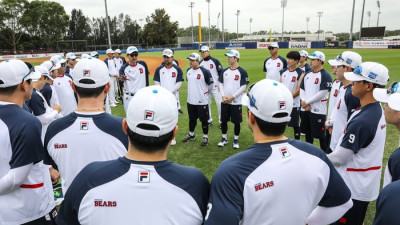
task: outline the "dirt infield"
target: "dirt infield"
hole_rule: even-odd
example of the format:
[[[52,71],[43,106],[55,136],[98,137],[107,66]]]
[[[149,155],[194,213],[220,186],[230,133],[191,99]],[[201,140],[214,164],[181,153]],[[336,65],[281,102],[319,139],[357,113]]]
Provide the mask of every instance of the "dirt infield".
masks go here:
[[[145,61],[147,65],[150,72],[150,74],[152,77],[157,67],[160,66],[163,61],[163,59],[164,58],[160,57],[141,56],[140,55],[139,60],[144,61]],[[22,60],[28,62],[33,63],[40,63],[50,59],[47,58],[37,58],[33,59],[24,59]],[[177,59],[181,68],[185,66],[186,62],[186,61],[179,59]],[[103,60],[107,57],[101,55],[100,59]]]

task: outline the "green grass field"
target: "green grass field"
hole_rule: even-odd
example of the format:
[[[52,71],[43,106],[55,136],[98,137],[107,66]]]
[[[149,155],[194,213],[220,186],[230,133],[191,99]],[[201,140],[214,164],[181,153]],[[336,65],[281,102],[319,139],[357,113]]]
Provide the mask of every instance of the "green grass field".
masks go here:
[[[229,144],[222,148],[217,147],[217,144],[221,138],[221,130],[219,129],[217,111],[214,101],[212,105],[212,116],[215,124],[209,128],[209,145],[205,147],[200,146],[202,135],[201,127],[199,122],[196,128],[197,141],[185,143],[181,141],[188,133],[188,116],[186,107],[187,85],[185,81],[180,90],[180,100],[184,114],[179,116],[179,130],[177,136],[177,145],[170,148],[168,155],[169,160],[181,164],[198,168],[211,180],[213,175],[221,161],[252,145],[253,141],[252,133],[247,127],[245,110],[243,110],[244,114],[244,121],[242,124],[241,134],[239,139],[240,143],[240,150],[235,150],[232,148],[233,132],[233,128],[232,124],[228,124],[228,138]],[[362,55],[364,62],[369,61],[380,62],[388,68],[390,72],[390,81],[400,81],[400,64],[398,64],[400,54],[400,50],[382,50],[354,50]],[[265,50],[238,50],[241,53],[240,66],[247,70],[249,77],[250,83],[256,82],[266,77],[262,70],[264,60],[270,55],[266,48]],[[383,165],[386,166],[388,158],[398,145],[398,139],[399,134],[393,125],[388,125],[388,128]],[[218,58],[224,67],[228,67],[227,58],[223,55],[227,50],[212,50],[211,56]],[[369,207],[366,218],[365,223],[367,225],[371,224],[375,215],[375,201]],[[326,60],[330,59],[344,51],[343,49],[325,49],[321,50],[326,54]],[[117,116],[125,117],[124,110],[122,104],[113,109],[113,114]],[[177,51],[174,58],[185,59],[193,51]],[[150,53],[141,53],[141,56],[159,56],[161,59],[161,52],[154,52]],[[293,132],[292,128],[288,128],[285,133],[287,137],[293,138]],[[287,49],[281,49],[279,53],[284,57],[291,50]],[[330,72],[330,66],[325,63],[325,69]],[[188,63],[182,68],[185,74],[188,64]],[[319,146],[318,141],[315,141],[315,145]],[[308,52],[311,53],[311,48]],[[304,135],[301,139],[304,140]],[[151,78],[151,85],[153,83]],[[154,71],[149,72],[154,73]]]

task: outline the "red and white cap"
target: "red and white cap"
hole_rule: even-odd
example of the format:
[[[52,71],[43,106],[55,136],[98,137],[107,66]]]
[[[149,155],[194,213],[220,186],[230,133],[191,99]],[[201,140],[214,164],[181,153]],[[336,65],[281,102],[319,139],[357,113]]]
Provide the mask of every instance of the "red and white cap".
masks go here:
[[[400,111],[400,82],[393,82],[387,89],[379,88],[375,88],[373,92],[373,95],[375,99],[379,101],[384,103],[388,103],[389,107],[396,111]]]
[[[176,98],[169,90],[157,85],[142,88],[132,97],[127,110],[127,123],[130,130],[140,135],[152,137],[159,137],[172,131],[175,127],[178,121],[178,110],[176,102]],[[141,124],[147,124],[157,126],[158,130],[149,130],[138,127]]]
[[[387,68],[383,65],[379,63],[373,62],[364,62],[359,66],[355,68],[353,72],[348,72],[344,73],[345,78],[349,81],[361,81],[365,80],[365,81],[381,85],[385,85],[388,83],[389,77],[389,73]]]
[[[287,87],[283,84],[279,82],[269,79],[264,79],[248,87],[247,93],[242,98],[242,105],[247,106],[250,111],[257,117],[264,121],[274,123],[281,123],[290,121],[290,116],[293,106],[293,99],[292,94]]]
[[[14,86],[20,84],[23,80],[27,80],[32,79],[33,76],[35,76],[33,67],[31,71],[26,64],[22,61],[20,60],[16,60],[12,59],[14,60],[6,60],[0,63],[0,88],[4,88]]]
[[[97,88],[106,85],[110,81],[110,77],[108,71],[108,69],[105,63],[97,58],[90,57],[82,59],[76,64],[74,68],[74,72],[72,75],[74,84],[79,87],[86,88]],[[80,81],[84,79],[92,80],[94,82],[91,84],[83,83]]]

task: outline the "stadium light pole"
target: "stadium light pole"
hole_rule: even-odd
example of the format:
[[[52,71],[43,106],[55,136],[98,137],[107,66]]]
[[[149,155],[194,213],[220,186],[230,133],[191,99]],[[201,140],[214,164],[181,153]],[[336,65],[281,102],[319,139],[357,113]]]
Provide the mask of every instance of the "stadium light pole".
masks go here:
[[[317,16],[319,17],[319,22],[318,29],[317,33],[318,31],[318,42],[320,40],[319,35],[320,37],[320,22],[322,15],[323,17],[323,12],[321,11],[322,12],[317,12]]]
[[[365,7],[365,0],[363,0],[363,2],[362,13],[360,26],[359,39],[361,42],[361,32],[363,24],[364,11]]]
[[[367,11],[367,15],[369,19],[368,20],[368,27],[370,27],[370,23],[371,11]]]
[[[192,43],[194,43],[194,37],[193,22],[193,14],[192,10],[194,6],[194,2],[190,2],[189,8],[190,6],[191,10],[191,26],[192,30],[191,28],[192,32]]]
[[[109,19],[108,16],[107,2],[108,1],[104,0],[105,4],[106,20],[107,26],[108,36],[108,40],[109,48],[112,48],[110,33]]]
[[[141,28],[143,29],[143,23],[144,19],[142,18],[139,19],[139,20],[141,24]]]
[[[281,38],[282,40],[281,39],[282,43],[284,41],[283,37],[284,39],[283,35],[284,29],[284,9],[287,5],[287,0],[281,0],[281,6],[283,10],[282,21],[282,33]]]
[[[353,7],[352,11],[351,24],[350,31],[349,40],[352,41],[353,29],[354,16],[355,4],[355,0],[353,0]]]
[[[224,21],[224,0],[222,0],[222,42],[225,42],[225,36]]]
[[[380,10],[380,1],[379,0],[377,1],[378,11],[377,24],[377,28],[379,25],[379,17],[381,13]]]
[[[219,33],[220,35],[219,26],[219,18],[221,14],[219,11],[217,19],[217,29],[218,33],[216,34],[218,34],[217,39],[218,42],[219,40]]]
[[[253,18],[250,18],[249,22],[250,24],[250,31],[249,35],[253,34],[251,32],[251,23],[253,22]]]
[[[240,10],[237,10],[237,13],[235,14],[237,17],[237,43],[238,41],[238,34],[239,24],[238,26],[239,20],[238,19],[240,14]]]
[[[206,0],[206,1],[208,4],[208,18],[209,32],[209,46],[211,46],[211,33],[210,18],[210,1],[212,0]]]
[[[308,24],[310,20],[310,17],[306,17],[307,29],[306,31],[307,35],[309,31],[308,27]]]

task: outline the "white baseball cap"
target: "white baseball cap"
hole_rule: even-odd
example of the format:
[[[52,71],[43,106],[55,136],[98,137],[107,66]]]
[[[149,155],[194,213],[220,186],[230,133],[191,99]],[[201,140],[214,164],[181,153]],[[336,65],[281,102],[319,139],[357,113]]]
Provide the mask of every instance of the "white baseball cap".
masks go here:
[[[119,49],[117,49],[113,52],[121,54],[121,50]]]
[[[88,58],[91,56],[88,54],[83,53],[85,54],[81,54],[80,59]]]
[[[35,74],[33,74],[34,70],[32,67],[31,71],[26,64],[22,61],[20,60],[16,60],[12,59],[14,60],[6,60],[0,63],[0,88],[4,88],[14,86],[20,84],[23,80],[27,80],[32,79],[31,76]]]
[[[239,60],[240,56],[240,53],[236,50],[233,49],[229,50],[226,54],[225,52],[225,56],[238,58]]]
[[[270,48],[268,47],[278,48],[279,50],[279,46],[278,43],[274,42],[272,43],[267,47]]]
[[[328,63],[332,66],[341,66],[341,65],[345,66],[349,66],[354,69],[362,64],[362,58],[358,53],[350,51],[345,51],[333,59],[328,61]]]
[[[324,62],[325,61],[325,57],[324,53],[323,53],[320,51],[316,51],[312,53],[313,54],[308,55],[308,58],[313,59],[318,59]]]
[[[99,55],[100,54],[96,51],[92,51],[90,54],[91,57],[94,57]]]
[[[164,49],[162,54],[164,55],[162,56],[172,57],[174,54],[172,50],[170,49]]]
[[[200,48],[199,52],[203,52],[210,51],[209,47],[205,45],[204,45]]]
[[[128,53],[126,54],[130,54],[134,52],[138,52],[138,49],[134,46],[129,46],[131,47],[128,47],[126,52]]]
[[[178,110],[175,96],[169,90],[157,85],[142,88],[133,96],[127,110],[127,122],[129,129],[136,133],[144,136],[157,137],[161,136],[170,132],[174,129],[178,121]],[[137,127],[141,124],[146,124],[153,125],[159,128],[158,130],[148,130]]]
[[[51,72],[60,68],[61,66],[61,64],[59,63],[55,64],[54,62],[50,61],[46,61],[42,63],[41,66],[43,66],[49,70],[49,72]]]
[[[71,52],[70,52],[66,54],[66,58],[67,60],[70,59],[76,59],[77,58],[75,54]]]
[[[115,52],[111,49],[107,49],[106,52],[106,54],[113,54]]]
[[[285,85],[279,82],[269,79],[264,79],[248,87],[247,93],[242,98],[242,105],[247,106],[250,111],[257,117],[267,122],[276,123],[290,122],[290,116],[293,106],[293,99],[292,94]],[[284,113],[288,115],[281,117],[275,116],[279,113]]]
[[[308,52],[304,50],[300,50],[302,51],[299,51],[300,55],[301,56],[308,57]]]
[[[347,80],[352,81],[361,81],[365,80],[365,81],[381,85],[386,85],[388,82],[389,78],[389,74],[388,70],[384,65],[374,62],[364,62],[359,66],[355,68],[353,72],[345,72],[344,75]]]
[[[192,60],[200,61],[200,55],[197,53],[192,53],[186,58]]]
[[[56,64],[58,63],[62,64],[60,63],[64,63],[67,61],[59,55],[55,55],[51,57],[50,60],[51,61]]]
[[[373,92],[373,95],[375,99],[379,101],[384,103],[388,103],[389,107],[396,111],[400,111],[400,82],[393,82],[387,89],[379,88],[375,88]]]
[[[105,85],[110,81],[110,77],[108,72],[108,68],[104,62],[96,58],[90,57],[88,58],[82,59],[76,64],[74,68],[74,72],[72,75],[74,84],[79,87],[86,88],[97,88]],[[92,84],[86,84],[79,82],[83,79],[88,79],[94,81],[94,83]]]
[[[40,75],[43,75],[49,78],[50,80],[54,80],[51,76],[49,71],[45,66],[39,65],[40,66],[36,66],[34,67],[36,72],[40,73]]]

